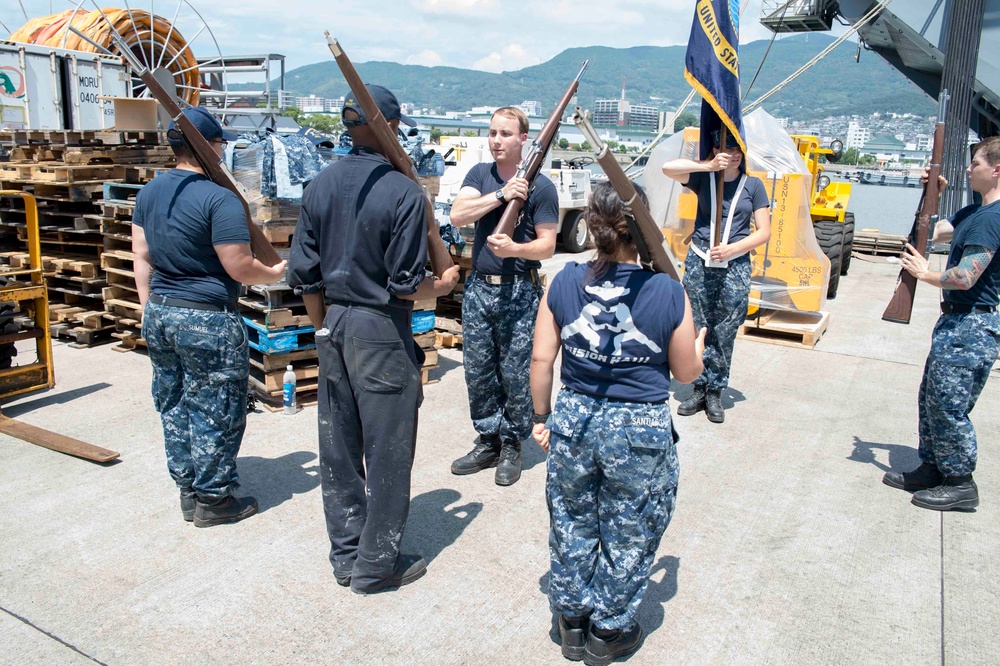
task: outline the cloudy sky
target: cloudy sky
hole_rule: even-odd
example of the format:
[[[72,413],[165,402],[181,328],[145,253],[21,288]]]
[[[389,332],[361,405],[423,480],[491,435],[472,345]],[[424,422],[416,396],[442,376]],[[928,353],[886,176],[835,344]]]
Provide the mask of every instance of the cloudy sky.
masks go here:
[[[392,0],[385,2],[363,0],[128,0],[128,7],[151,11],[170,20],[180,8],[176,24],[199,56],[212,54],[241,55],[272,52],[286,55],[288,70],[331,58],[322,33],[329,29],[356,63],[377,60],[432,66],[440,65],[499,72],[544,62],[567,48],[596,45],[618,47],[645,45],[666,46],[686,43],[693,16],[694,0],[611,0],[588,2],[564,0]],[[10,32],[25,24],[25,13],[33,18],[70,9],[81,3],[88,9],[95,8],[92,0],[0,0],[0,20]],[[770,38],[771,33],[758,23],[762,0],[749,0],[742,19],[741,42]],[[125,0],[101,0],[100,5],[125,7]],[[209,29],[193,38],[206,23]]]

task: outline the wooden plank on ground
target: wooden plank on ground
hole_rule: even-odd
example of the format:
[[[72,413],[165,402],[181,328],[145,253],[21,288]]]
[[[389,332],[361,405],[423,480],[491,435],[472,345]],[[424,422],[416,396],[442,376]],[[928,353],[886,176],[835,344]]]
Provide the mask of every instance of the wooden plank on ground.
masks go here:
[[[62,435],[13,419],[0,415],[0,432],[5,434],[39,446],[77,457],[103,463],[119,458],[120,453],[90,444],[77,439]]]

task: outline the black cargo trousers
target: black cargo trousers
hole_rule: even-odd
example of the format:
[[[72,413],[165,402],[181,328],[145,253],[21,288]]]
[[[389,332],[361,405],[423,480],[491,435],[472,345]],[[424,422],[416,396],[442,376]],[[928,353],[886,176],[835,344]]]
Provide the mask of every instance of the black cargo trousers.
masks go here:
[[[325,517],[331,545],[330,560],[337,577],[351,577],[352,588],[363,589],[384,579],[393,573],[408,514],[410,498],[410,477],[415,447],[418,409],[423,397],[418,352],[412,336],[411,310],[402,308],[365,306],[344,302],[329,303],[323,327],[316,335],[319,360],[318,411],[319,455]]]

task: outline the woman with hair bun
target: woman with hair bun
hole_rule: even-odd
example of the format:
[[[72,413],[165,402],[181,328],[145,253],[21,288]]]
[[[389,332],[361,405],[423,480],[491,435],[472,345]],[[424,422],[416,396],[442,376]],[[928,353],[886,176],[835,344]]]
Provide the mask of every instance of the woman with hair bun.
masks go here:
[[[624,204],[608,182],[595,187],[586,215],[597,249],[595,259],[585,264],[570,263],[555,277],[538,310],[530,374],[534,412],[533,438],[548,452],[546,495],[551,518],[549,605],[557,616],[564,658],[602,665],[634,652],[642,642],[642,631],[635,618],[660,540],[673,512],[678,478],[676,439],[668,403],[671,375],[685,383],[701,374],[705,329],[696,334],[690,304],[681,285],[668,276],[647,271],[637,264],[637,251]],[[562,349],[561,388],[553,410],[551,406],[554,361]]]
[[[690,398],[678,406],[677,415],[688,416],[704,409],[710,422],[723,423],[725,416],[720,394],[728,387],[733,351],[738,330],[747,317],[751,272],[750,251],[770,240],[770,201],[762,180],[746,175],[745,156],[733,135],[728,135],[726,149],[720,148],[721,136],[717,130],[713,135],[715,147],[709,159],[701,161],[682,158],[668,161],[662,165],[663,173],[694,192],[698,199],[695,226],[685,264],[683,285],[691,301],[695,323],[708,329],[703,373],[694,381],[694,389]],[[717,171],[724,172],[721,244],[712,247],[710,228],[715,216]]]

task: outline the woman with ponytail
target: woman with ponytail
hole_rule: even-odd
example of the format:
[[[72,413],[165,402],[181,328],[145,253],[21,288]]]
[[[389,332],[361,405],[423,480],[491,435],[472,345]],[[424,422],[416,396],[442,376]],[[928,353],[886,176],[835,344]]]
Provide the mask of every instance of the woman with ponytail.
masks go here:
[[[657,549],[673,511],[678,478],[676,442],[668,401],[671,376],[688,383],[701,373],[705,331],[696,334],[690,304],[681,285],[669,277],[640,268],[626,208],[609,182],[595,187],[586,216],[597,250],[594,260],[585,264],[569,263],[554,279],[538,310],[530,374],[534,412],[533,438],[549,453],[546,490],[551,522],[549,600],[558,621],[564,658],[585,661],[588,665],[605,664],[634,652],[641,645],[642,631],[635,619]],[[561,388],[552,409],[553,367],[562,349]]]

